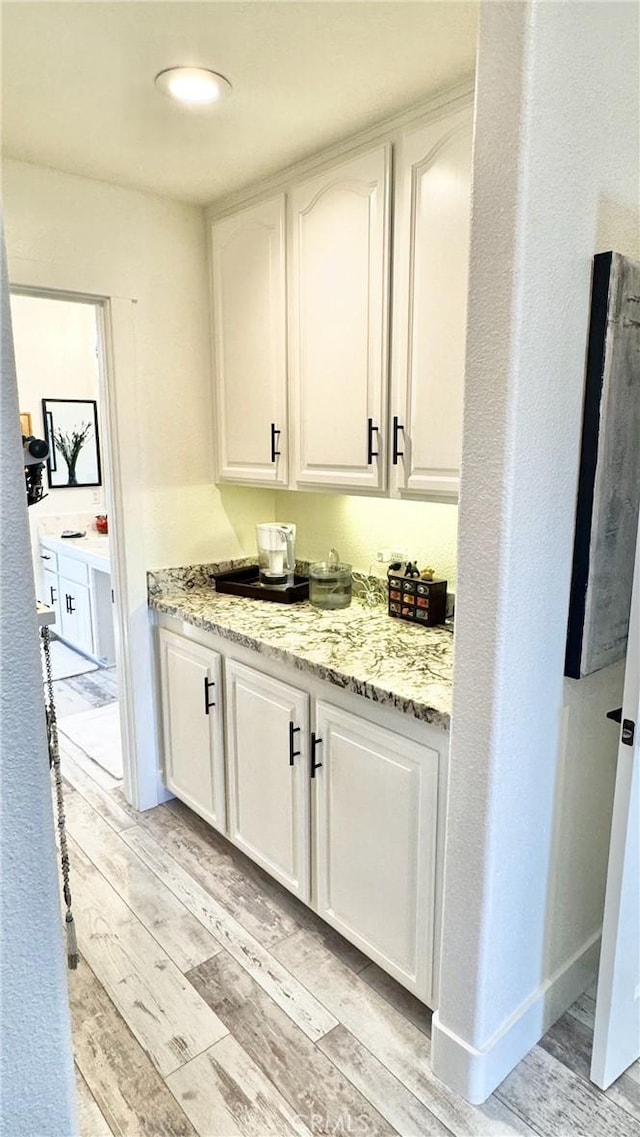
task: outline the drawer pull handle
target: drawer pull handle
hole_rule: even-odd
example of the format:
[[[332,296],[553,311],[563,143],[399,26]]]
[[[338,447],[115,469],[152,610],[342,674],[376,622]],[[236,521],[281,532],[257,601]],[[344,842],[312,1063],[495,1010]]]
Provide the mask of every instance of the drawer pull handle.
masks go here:
[[[295,734],[300,732],[300,728],[295,726],[290,720],[289,725],[289,765],[294,767],[294,759],[299,756],[301,752],[295,749]]]
[[[312,779],[316,777],[316,770],[322,767],[323,763],[316,760],[316,748],[323,742],[322,738],[316,736],[315,732],[311,732],[311,764],[310,775]]]
[[[46,560],[50,560],[51,558],[51,556],[47,554],[41,554],[41,559]]]
[[[280,450],[277,448],[279,443],[279,438],[281,431],[277,429],[275,423],[271,423],[271,462],[276,464],[276,460],[281,454]]]
[[[215,687],[215,681],[211,681],[206,676],[204,679],[204,696],[205,712],[208,716],[210,709],[216,705],[214,700],[209,701],[209,688]]]
[[[398,416],[393,416],[392,461],[393,465],[397,465],[400,457],[404,457],[404,451],[398,448],[398,440],[399,432],[404,430],[404,425],[399,423]]]
[[[373,459],[379,457],[379,451],[373,449],[374,438],[373,437],[375,432],[376,436],[379,432],[379,428],[374,425],[372,418],[368,418],[367,445],[367,464],[372,466]]]

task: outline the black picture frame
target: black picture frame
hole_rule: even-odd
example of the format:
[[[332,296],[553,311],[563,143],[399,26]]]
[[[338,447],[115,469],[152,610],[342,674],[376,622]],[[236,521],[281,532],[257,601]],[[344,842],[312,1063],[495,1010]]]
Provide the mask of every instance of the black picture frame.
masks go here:
[[[594,257],[575,534],[564,675],[578,680],[624,658],[626,649],[640,499],[640,370],[637,359],[640,348],[640,264],[620,254],[606,251]]]
[[[97,404],[96,400],[76,399],[42,398],[43,435],[49,446],[49,456],[47,460],[47,481],[50,489],[70,489],[102,486],[102,476]],[[79,452],[73,472],[69,467],[62,451],[55,441],[55,430],[62,431],[68,435],[88,425],[89,429],[86,439]]]

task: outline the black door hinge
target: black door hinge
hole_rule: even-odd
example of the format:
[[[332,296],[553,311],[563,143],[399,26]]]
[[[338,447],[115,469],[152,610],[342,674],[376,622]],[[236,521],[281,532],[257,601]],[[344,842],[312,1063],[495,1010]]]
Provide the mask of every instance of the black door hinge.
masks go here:
[[[623,745],[633,746],[635,734],[635,721],[628,719],[624,719],[622,723],[621,741]]]

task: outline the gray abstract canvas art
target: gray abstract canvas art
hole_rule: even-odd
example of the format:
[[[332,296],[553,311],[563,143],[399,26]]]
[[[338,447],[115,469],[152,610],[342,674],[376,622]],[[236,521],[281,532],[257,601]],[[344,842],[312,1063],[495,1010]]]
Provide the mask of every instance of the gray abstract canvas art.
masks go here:
[[[581,678],[625,657],[640,499],[640,263],[616,253],[603,253],[594,257],[594,267],[574,551],[565,672],[568,677]]]

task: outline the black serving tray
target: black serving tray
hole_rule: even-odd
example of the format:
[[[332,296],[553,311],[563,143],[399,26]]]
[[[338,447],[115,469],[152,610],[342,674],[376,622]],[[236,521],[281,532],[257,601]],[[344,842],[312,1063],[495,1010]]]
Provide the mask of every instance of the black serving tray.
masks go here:
[[[290,604],[300,602],[308,599],[309,593],[309,578],[304,576],[295,575],[293,585],[268,586],[261,583],[259,579],[259,565],[251,565],[240,569],[214,574],[216,592],[277,603]]]

